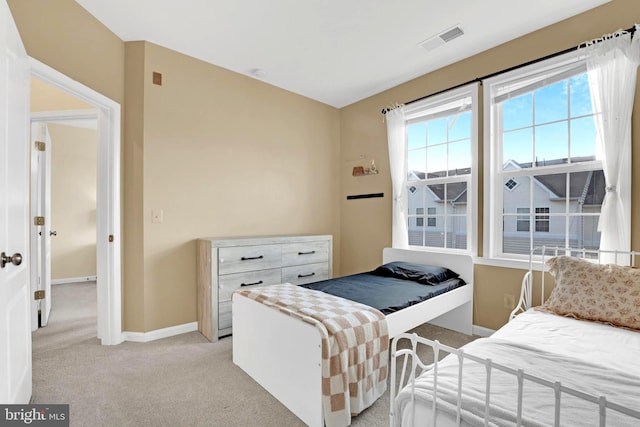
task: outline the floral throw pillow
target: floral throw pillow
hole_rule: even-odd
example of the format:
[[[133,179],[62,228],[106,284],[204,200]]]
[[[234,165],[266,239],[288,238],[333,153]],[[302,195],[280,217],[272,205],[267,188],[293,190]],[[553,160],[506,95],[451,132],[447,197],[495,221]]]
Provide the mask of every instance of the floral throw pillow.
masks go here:
[[[542,308],[560,315],[570,316],[580,319],[598,321],[629,328],[640,329],[640,270],[611,264],[601,265],[580,259],[566,256],[558,256],[548,260],[549,271],[555,278],[556,284],[548,300],[543,304]]]

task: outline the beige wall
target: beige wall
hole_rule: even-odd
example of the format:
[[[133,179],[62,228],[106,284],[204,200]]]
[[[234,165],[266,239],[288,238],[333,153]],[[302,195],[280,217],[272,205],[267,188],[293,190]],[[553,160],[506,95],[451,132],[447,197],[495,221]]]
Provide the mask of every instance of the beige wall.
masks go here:
[[[122,104],[124,100],[124,43],[76,2],[72,0],[6,0],[9,6],[28,54],[32,57],[57,70],[71,78]]]
[[[52,205],[51,226],[58,234],[51,239],[51,249],[52,279],[61,279],[96,276],[96,162],[97,130],[87,129],[57,124],[49,124],[48,127],[51,138],[52,153],[51,192]]]
[[[209,236],[240,236],[286,234],[332,234],[339,249],[339,126],[337,109],[146,42],[144,48],[143,169],[144,292],[145,330],[151,330],[195,320],[195,238]],[[163,210],[163,224],[151,223],[152,210]],[[151,83],[153,71],[162,73],[162,87]],[[339,252],[337,250],[335,267],[339,271]]]
[[[379,112],[384,107],[394,102],[405,102],[514,66],[557,52],[618,29],[631,27],[640,15],[640,3],[636,0],[614,0],[608,4],[482,53],[346,107],[340,110],[342,159],[345,163],[362,153],[370,154],[376,157],[381,170],[380,183],[359,181],[368,178],[350,178],[347,169],[343,171],[343,193],[350,187],[366,188],[371,187],[385,189],[385,198],[370,202],[358,203],[343,200],[341,209],[342,273],[349,273],[367,269],[380,262],[381,249],[391,244],[391,213],[390,183],[386,142],[386,129]],[[475,266],[474,324],[496,330],[506,322],[509,311],[503,307],[503,293],[518,295],[523,271],[483,266]],[[636,90],[635,111],[633,118],[633,164],[640,165],[640,96],[640,84]],[[633,198],[632,211],[632,248],[640,250],[640,218],[637,214],[640,203],[639,196]],[[640,189],[640,174],[633,173],[633,188]],[[482,200],[482,184],[481,180],[479,200]],[[480,233],[480,251],[482,247],[482,233]],[[482,226],[482,214],[477,225]]]
[[[71,110],[84,110],[94,108],[92,105],[88,104],[69,94],[36,78],[31,78],[31,89],[30,106],[32,112]]]
[[[124,110],[124,132],[126,136],[122,147],[124,159],[123,165],[123,203],[124,207],[123,216],[123,294],[124,304],[123,308],[124,322],[123,327],[128,331],[145,331],[144,282],[143,195],[143,136],[144,114],[144,76],[145,65],[144,52],[145,42],[128,42],[125,47],[126,69],[125,89],[127,94],[127,104]]]

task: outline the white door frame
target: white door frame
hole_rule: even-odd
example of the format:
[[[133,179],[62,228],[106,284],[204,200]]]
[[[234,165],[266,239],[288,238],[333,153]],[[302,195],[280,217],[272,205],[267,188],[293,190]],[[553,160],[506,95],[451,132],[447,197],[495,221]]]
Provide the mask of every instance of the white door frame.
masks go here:
[[[99,93],[35,59],[30,58],[31,72],[32,76],[64,91],[97,108],[98,129],[97,156],[97,186],[96,190],[97,202],[96,220],[97,238],[96,244],[97,260],[97,301],[98,337],[103,345],[114,345],[123,342],[122,326],[121,287],[121,193],[120,181],[121,109],[119,104]]]

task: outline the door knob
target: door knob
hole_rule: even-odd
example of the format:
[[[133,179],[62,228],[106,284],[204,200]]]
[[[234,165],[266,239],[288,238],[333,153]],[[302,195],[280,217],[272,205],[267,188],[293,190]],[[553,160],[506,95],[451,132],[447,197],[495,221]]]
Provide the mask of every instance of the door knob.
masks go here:
[[[4,268],[6,264],[11,263],[16,266],[19,266],[22,262],[22,256],[20,253],[16,253],[11,256],[7,256],[5,252],[0,253],[0,268]]]
[[[49,232],[50,236],[57,236],[57,231],[53,230],[55,231],[51,231]]]

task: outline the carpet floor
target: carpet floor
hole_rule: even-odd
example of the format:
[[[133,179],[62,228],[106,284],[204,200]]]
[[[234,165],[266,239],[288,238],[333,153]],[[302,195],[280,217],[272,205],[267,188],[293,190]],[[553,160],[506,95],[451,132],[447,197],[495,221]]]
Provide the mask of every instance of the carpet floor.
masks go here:
[[[126,342],[116,346],[101,346],[96,336],[96,282],[52,286],[52,310],[48,325],[33,332],[33,390],[32,403],[39,404],[65,403],[70,405],[70,425],[76,426],[304,426],[302,422],[232,362],[232,337],[224,338],[215,343],[210,343],[197,331],[147,343]],[[352,425],[367,427],[388,426],[389,397],[388,392],[374,404],[352,420]],[[430,325],[424,325],[414,329],[419,335],[438,340],[453,347],[458,347],[476,338]]]

